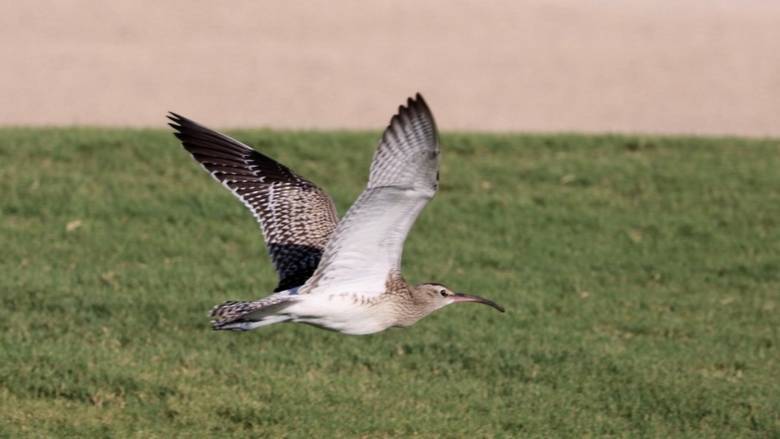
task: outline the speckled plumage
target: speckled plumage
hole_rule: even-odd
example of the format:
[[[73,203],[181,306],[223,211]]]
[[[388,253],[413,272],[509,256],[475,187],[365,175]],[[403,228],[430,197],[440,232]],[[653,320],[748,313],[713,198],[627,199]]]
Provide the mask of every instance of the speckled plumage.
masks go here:
[[[207,128],[174,112],[169,117],[176,136],[197,161],[218,181],[224,185],[246,205],[260,224],[270,256],[279,276],[279,283],[274,291],[282,291],[302,285],[311,275],[318,265],[324,247],[336,226],[338,219],[333,201],[324,191],[279,163],[236,140]]]
[[[327,194],[289,169],[243,144],[176,114],[170,116],[178,138],[200,164],[244,202],[261,224],[270,254],[280,278],[275,294],[253,301],[228,301],[214,308],[210,313],[214,329],[247,330],[285,321],[304,323],[348,334],[368,334],[399,326],[409,326],[434,311],[451,303],[467,301],[481,302],[502,310],[500,306],[486,299],[454,293],[438,283],[410,285],[400,273],[403,244],[416,218],[438,189],[439,143],[434,118],[420,94],[399,109],[382,135],[371,165],[368,184],[342,220],[338,221],[332,201]]]

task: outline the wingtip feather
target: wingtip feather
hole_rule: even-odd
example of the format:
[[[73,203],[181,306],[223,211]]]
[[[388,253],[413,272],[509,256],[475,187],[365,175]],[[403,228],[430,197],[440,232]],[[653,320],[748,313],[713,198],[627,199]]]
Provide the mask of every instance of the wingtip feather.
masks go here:
[[[166,118],[172,122],[181,124],[186,118],[172,111],[170,111],[166,114]]]

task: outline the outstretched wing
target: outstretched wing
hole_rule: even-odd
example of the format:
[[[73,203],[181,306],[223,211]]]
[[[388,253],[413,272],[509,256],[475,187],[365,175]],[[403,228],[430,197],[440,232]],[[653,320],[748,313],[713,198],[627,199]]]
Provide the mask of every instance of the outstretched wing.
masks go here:
[[[371,166],[368,185],[338,225],[326,248],[316,272],[300,290],[301,294],[324,294],[353,293],[368,296],[382,294],[390,273],[400,271],[403,244],[412,225],[421,211],[437,190],[439,155],[438,135],[433,117],[421,95],[417,94],[415,99],[409,99],[406,106],[401,106],[385,131],[377,149]]]
[[[270,256],[279,276],[279,282],[275,291],[281,291],[301,285],[312,275],[318,265],[325,246],[336,226],[338,219],[333,201],[325,192],[279,163],[236,140],[208,128],[172,112],[168,117],[173,122],[169,125],[176,130],[175,135],[198,162],[217,180],[225,186],[245,204],[260,224]]]

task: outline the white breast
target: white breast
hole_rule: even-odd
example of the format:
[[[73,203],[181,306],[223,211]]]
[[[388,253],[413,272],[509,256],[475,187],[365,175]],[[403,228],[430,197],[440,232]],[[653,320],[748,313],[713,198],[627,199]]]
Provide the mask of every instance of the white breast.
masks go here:
[[[349,294],[334,294],[332,295],[305,295],[293,305],[285,309],[285,313],[295,322],[305,323],[347,334],[356,335],[369,334],[382,331],[395,324],[394,314],[386,302],[371,304],[365,299]]]

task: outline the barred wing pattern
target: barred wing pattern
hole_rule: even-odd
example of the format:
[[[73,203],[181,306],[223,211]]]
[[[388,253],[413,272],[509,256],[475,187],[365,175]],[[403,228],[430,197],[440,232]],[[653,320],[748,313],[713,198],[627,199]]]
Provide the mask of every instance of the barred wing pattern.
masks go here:
[[[210,311],[209,315],[212,319],[211,323],[215,330],[224,329],[232,329],[230,326],[236,323],[251,321],[253,316],[259,318],[264,314],[268,315],[287,306],[293,301],[295,296],[286,292],[271,295],[259,300],[251,301],[227,301],[215,307]]]
[[[366,296],[376,296],[385,292],[386,283],[391,273],[400,271],[403,243],[416,218],[430,199],[434,196],[438,186],[439,147],[436,126],[430,110],[421,96],[417,94],[415,99],[409,99],[406,106],[401,106],[385,131],[372,161],[368,185],[338,225],[326,248],[319,266],[311,278],[300,290],[300,294],[336,294],[351,293]]]
[[[171,121],[170,126],[176,130],[175,135],[198,162],[218,181],[226,187],[243,202],[260,224],[270,256],[279,276],[279,283],[274,291],[282,291],[304,284],[318,266],[324,248],[336,226],[338,219],[333,201],[327,194],[312,183],[300,177],[286,167],[236,140],[207,128],[178,114],[172,113],[168,116]]]

